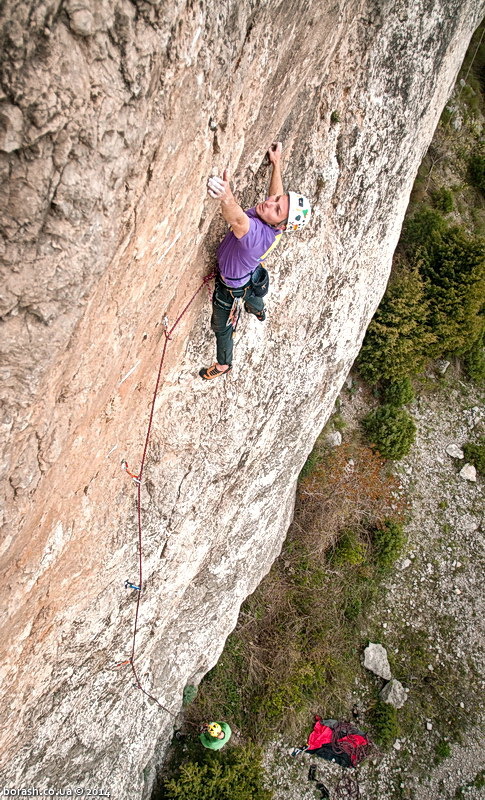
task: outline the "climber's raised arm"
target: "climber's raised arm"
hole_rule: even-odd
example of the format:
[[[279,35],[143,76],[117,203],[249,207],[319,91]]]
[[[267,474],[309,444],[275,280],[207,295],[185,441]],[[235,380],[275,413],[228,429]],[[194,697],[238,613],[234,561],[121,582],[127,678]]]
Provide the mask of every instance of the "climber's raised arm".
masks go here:
[[[281,174],[281,166],[282,142],[274,142],[268,151],[268,157],[272,167],[272,171],[269,188],[269,196],[278,195],[283,195],[284,191]]]
[[[227,170],[224,170],[222,178],[215,176],[210,177],[208,181],[208,193],[215,199],[220,200],[222,213],[225,220],[230,225],[235,236],[239,239],[249,232],[250,222],[249,218],[241,207],[236,201],[231,190],[229,183]]]

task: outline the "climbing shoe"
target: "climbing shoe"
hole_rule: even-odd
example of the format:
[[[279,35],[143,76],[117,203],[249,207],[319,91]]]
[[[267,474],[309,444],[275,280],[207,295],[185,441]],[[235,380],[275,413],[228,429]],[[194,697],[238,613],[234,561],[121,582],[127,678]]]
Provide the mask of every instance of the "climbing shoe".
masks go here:
[[[227,374],[233,367],[229,365],[226,365],[226,369],[222,371],[219,371],[216,366],[216,364],[211,365],[213,366],[207,368],[203,368],[199,371],[199,375],[206,380],[211,380],[217,377]]]
[[[253,314],[258,320],[262,322],[266,319],[266,315],[264,307],[261,311],[257,312],[255,311],[249,306],[245,303],[244,306],[246,312],[250,314]]]

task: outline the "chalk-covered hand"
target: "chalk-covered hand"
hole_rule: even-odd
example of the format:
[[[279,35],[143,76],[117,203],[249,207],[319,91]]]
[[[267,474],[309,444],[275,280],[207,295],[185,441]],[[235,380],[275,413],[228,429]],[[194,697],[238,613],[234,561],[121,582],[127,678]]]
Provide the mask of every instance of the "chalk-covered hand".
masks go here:
[[[215,176],[209,177],[207,184],[207,190],[210,196],[215,199],[222,200],[229,199],[232,195],[228,179],[227,170],[224,170],[222,178]]]
[[[268,151],[268,157],[270,162],[274,164],[281,160],[282,150],[282,142],[274,142],[271,146]]]

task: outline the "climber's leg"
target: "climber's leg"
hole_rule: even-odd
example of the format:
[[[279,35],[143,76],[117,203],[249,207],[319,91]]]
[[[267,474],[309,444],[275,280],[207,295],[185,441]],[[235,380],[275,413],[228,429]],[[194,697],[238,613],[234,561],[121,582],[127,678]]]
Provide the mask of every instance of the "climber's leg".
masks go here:
[[[211,327],[216,337],[216,345],[217,361],[211,367],[203,368],[199,371],[199,375],[206,380],[211,380],[224,374],[231,369],[233,350],[233,328],[231,324],[228,324],[230,312],[234,301],[230,293],[217,277],[212,299],[212,306]]]
[[[264,305],[264,298],[258,297],[251,292],[245,298],[244,308],[247,313],[254,314],[259,321],[264,321],[266,317]]]

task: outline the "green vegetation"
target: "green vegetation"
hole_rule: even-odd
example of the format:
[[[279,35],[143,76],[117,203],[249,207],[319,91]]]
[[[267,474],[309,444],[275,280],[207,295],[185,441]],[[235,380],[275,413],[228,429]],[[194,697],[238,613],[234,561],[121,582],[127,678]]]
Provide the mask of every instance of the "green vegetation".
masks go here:
[[[385,749],[390,747],[399,735],[399,729],[397,715],[397,710],[392,706],[379,700],[369,714],[369,720],[372,726],[374,741],[380,746]]]
[[[479,473],[485,475],[485,437],[482,436],[477,443],[466,443],[463,448],[466,461],[474,465]]]
[[[364,379],[373,385],[382,380],[393,381],[419,373],[423,368],[429,356],[429,348],[436,340],[427,328],[428,308],[423,281],[417,269],[402,268],[391,280],[385,295],[368,328],[357,362],[359,371]]]
[[[207,754],[201,752],[197,761],[191,760],[181,764],[173,777],[163,782],[162,798],[169,800],[226,800],[271,800],[272,792],[264,788],[262,780],[264,775],[261,763],[261,750],[251,745],[244,747],[230,748],[226,751]]]
[[[338,566],[349,565],[356,565],[361,564],[365,561],[366,553],[366,548],[356,532],[351,530],[346,530],[341,533],[333,550],[331,551],[329,559],[331,563]]]
[[[464,354],[483,332],[483,319],[481,313],[485,304],[485,242],[475,237],[471,237],[460,227],[452,227],[430,238],[426,247],[420,248],[420,272],[425,282],[429,308],[428,325],[435,338],[435,343],[430,350],[435,357],[447,354]]]
[[[318,449],[314,447],[307,459],[300,473],[299,478],[301,480],[303,479],[313,472],[319,460],[320,456]]]
[[[451,755],[451,746],[449,742],[443,739],[441,739],[435,746],[435,765],[440,763]]]
[[[410,215],[406,217],[404,224],[400,243],[412,257],[419,249],[428,245],[435,237],[447,229],[447,222],[437,210],[424,204]]]
[[[467,376],[470,380],[474,381],[477,385],[481,385],[485,384],[485,337],[483,333],[476,341],[472,347],[464,356],[464,365]]]
[[[485,155],[482,153],[476,153],[471,155],[468,164],[468,177],[471,185],[478,189],[483,194],[485,194]]]
[[[440,212],[446,214],[451,212],[454,207],[453,194],[451,190],[445,187],[442,187],[430,193],[434,207]]]
[[[401,554],[406,542],[406,537],[403,524],[389,520],[386,520],[382,527],[375,529],[372,534],[372,543],[374,550],[374,557],[376,564],[381,571],[385,572],[391,570],[395,562]]]
[[[410,450],[415,438],[416,428],[414,421],[405,409],[390,405],[384,405],[366,415],[362,421],[362,426],[369,440],[385,458],[396,460],[403,458]]]
[[[461,355],[468,353],[483,335],[484,325],[483,309],[485,304],[485,242],[478,237],[469,235],[463,228],[449,226],[437,211],[424,206],[406,222],[403,234],[403,244],[407,262],[396,264],[394,275],[369,327],[357,363],[362,377],[371,383],[404,380],[421,372],[429,358],[452,354]]]
[[[385,382],[383,386],[382,394],[384,403],[395,406],[399,406],[406,405],[412,402],[415,396],[412,384],[410,378],[407,376],[402,378]]]

